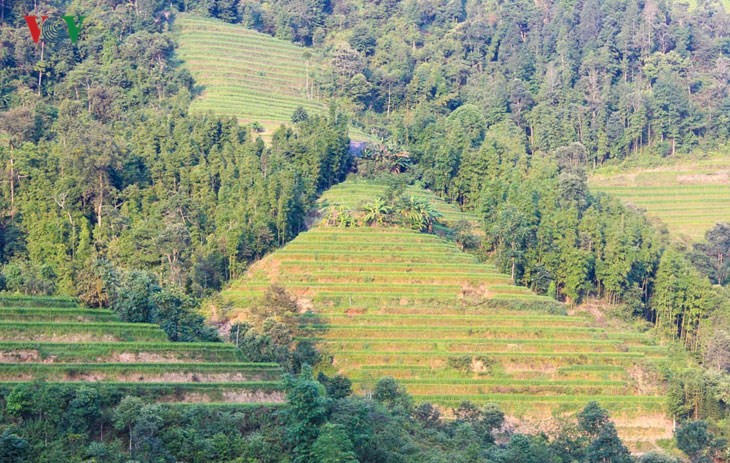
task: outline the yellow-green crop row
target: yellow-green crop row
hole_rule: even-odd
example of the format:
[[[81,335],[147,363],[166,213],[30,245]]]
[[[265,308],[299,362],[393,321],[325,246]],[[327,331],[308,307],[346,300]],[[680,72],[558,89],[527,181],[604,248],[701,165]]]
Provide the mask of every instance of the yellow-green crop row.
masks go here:
[[[59,297],[31,296],[7,294],[2,294],[0,297],[0,306],[5,307],[77,307],[77,303],[74,298],[66,297]]]
[[[223,377],[228,380],[245,381],[279,380],[283,371],[276,365],[266,365],[250,363],[148,363],[88,363],[84,364],[52,363],[20,363],[6,364],[0,363],[0,381],[26,381],[40,378],[57,381],[76,381],[90,377],[95,381],[140,382],[152,382],[172,377],[178,381],[188,375],[193,382],[219,382]]]
[[[56,307],[0,307],[0,320],[5,321],[34,321],[41,322],[86,321],[93,322],[110,321],[119,321],[118,315],[108,310]]]
[[[137,358],[141,355],[146,356],[165,357],[168,362],[198,360],[212,362],[217,361],[228,362],[241,360],[240,355],[235,347],[229,344],[217,343],[127,342],[38,342],[16,341],[0,341],[0,353],[9,358],[14,353],[22,353],[27,356],[36,353],[39,361],[70,362],[87,362],[91,361],[106,362],[111,357],[118,357],[125,355]]]

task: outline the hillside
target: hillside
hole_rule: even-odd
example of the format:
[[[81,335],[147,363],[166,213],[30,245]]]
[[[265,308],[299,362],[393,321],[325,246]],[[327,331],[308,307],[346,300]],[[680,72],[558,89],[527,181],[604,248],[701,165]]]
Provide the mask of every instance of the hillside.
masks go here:
[[[319,224],[254,266],[249,273],[222,294],[235,308],[226,315],[230,318],[247,318],[247,308],[275,281],[296,295],[302,307],[312,309],[313,315],[301,321],[322,349],[333,357],[335,369],[352,378],[358,392],[365,393],[383,376],[394,376],[420,401],[428,401],[449,408],[466,399],[480,404],[493,402],[514,417],[540,421],[567,412],[573,413],[594,398],[611,411],[622,435],[635,449],[672,434],[664,413],[665,402],[661,386],[654,381],[654,365],[667,358],[667,352],[648,335],[599,323],[587,314],[566,315],[566,309],[552,300],[511,284],[509,276],[463,252],[447,239],[400,228],[353,227],[347,228],[327,227]],[[384,186],[348,181],[328,191],[321,199],[322,205],[342,204],[353,207],[385,190]],[[409,191],[430,199],[448,226],[458,220],[475,220],[423,190]]]
[[[730,15],[720,10],[730,0],[384,1],[221,0],[141,1],[0,1],[0,460],[23,462],[394,462],[627,462],[730,461],[729,449],[702,448],[730,440],[730,264],[726,229],[708,243],[686,244],[726,211],[725,180],[700,164],[662,185],[660,169],[617,180],[607,166],[668,162],[730,141]],[[592,403],[579,421],[574,413],[594,398],[607,408],[631,451],[659,447],[674,458],[629,454],[605,413]],[[474,213],[470,216],[416,188],[392,195],[402,178]],[[351,139],[365,138],[350,123],[378,141],[353,160]],[[599,169],[593,185],[614,190],[627,201],[589,189],[584,172]],[[389,187],[366,183],[342,183],[349,175],[387,179]],[[413,400],[440,404],[441,416],[410,404]],[[451,408],[467,397],[481,406],[457,412]],[[223,323],[207,327],[200,303]],[[237,346],[218,343],[217,327]],[[275,129],[289,126],[272,144]]]
[[[0,389],[5,397],[17,384],[41,379],[51,383],[93,384],[97,386],[162,402],[185,403],[274,403],[283,401],[279,380],[282,371],[276,364],[243,362],[236,348],[230,344],[216,343],[171,343],[159,326],[139,323],[122,323],[112,311],[80,308],[72,299],[31,297],[2,297],[0,301]]]
[[[715,158],[706,160],[645,169],[632,169],[619,173],[612,170],[606,171],[600,170],[590,178],[589,184],[592,189],[612,194],[633,205],[646,210],[649,216],[660,219],[667,227],[670,232],[680,238],[692,241],[697,241],[703,238],[706,231],[717,223],[730,221],[730,158]]]
[[[203,93],[191,105],[191,112],[212,112],[219,115],[236,117],[241,123],[260,122],[268,135],[282,123],[289,123],[293,112],[299,105],[313,113],[321,112],[324,106],[312,98],[311,81],[316,62],[303,56],[307,50],[286,41],[217,20],[200,18],[188,15],[179,15],[175,22],[180,31],[178,52],[185,65],[191,72]]]

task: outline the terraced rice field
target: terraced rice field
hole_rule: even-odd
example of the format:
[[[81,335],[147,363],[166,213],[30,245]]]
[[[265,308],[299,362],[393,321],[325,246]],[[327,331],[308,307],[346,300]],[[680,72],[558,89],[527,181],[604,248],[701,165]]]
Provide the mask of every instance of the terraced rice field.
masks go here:
[[[396,228],[333,228],[319,225],[306,232],[281,249],[255,265],[246,276],[223,293],[235,308],[227,317],[245,319],[248,307],[259,299],[272,282],[281,284],[298,297],[301,306],[314,312],[301,317],[303,332],[333,358],[334,369],[351,377],[358,392],[367,393],[383,375],[399,379],[418,401],[429,401],[443,406],[446,411],[466,398],[480,404],[494,402],[514,417],[546,419],[556,414],[575,412],[594,398],[613,413],[623,437],[637,449],[650,447],[650,441],[671,436],[671,424],[664,415],[665,403],[662,386],[652,379],[655,366],[667,358],[666,350],[645,333],[599,326],[587,315],[568,316],[563,306],[515,285],[492,264],[479,262],[442,237]],[[322,205],[343,204],[353,208],[383,190],[383,186],[348,181],[327,192],[321,199]],[[422,190],[410,191],[434,202],[451,224],[459,220],[476,220]]]
[[[593,190],[606,192],[616,196],[628,203],[645,210],[649,216],[660,219],[672,234],[687,241],[700,241],[704,236],[705,232],[719,222],[730,222],[730,158],[718,158],[665,167],[630,171],[618,174],[599,172],[591,177],[589,184]]]
[[[311,85],[311,72],[317,63],[307,63],[304,57],[305,49],[292,43],[221,21],[179,14],[175,24],[180,29],[178,54],[203,90],[201,97],[196,99],[191,106],[191,111],[208,112],[237,118],[243,123],[260,122],[270,133],[282,123],[289,123],[293,112],[300,104],[313,114],[323,110],[323,104],[307,97],[307,85]]]
[[[172,343],[157,325],[120,322],[115,314],[107,310],[80,308],[72,299],[0,297],[0,394],[5,394],[19,383],[41,379],[53,383],[92,384],[101,388],[111,388],[162,402],[187,403],[277,403],[283,401],[280,380],[282,371],[277,364],[243,362],[235,346],[221,343]]]
[[[201,95],[191,103],[191,111],[233,117],[243,124],[258,122],[264,127],[263,137],[266,141],[281,124],[289,124],[293,112],[300,105],[311,114],[323,113],[326,106],[325,102],[318,98],[313,83],[320,65],[317,57],[312,50],[236,25],[213,19],[182,14],[177,16],[175,23],[178,34],[178,55],[201,89]],[[351,127],[350,134],[353,139],[366,141],[370,138],[361,131]]]

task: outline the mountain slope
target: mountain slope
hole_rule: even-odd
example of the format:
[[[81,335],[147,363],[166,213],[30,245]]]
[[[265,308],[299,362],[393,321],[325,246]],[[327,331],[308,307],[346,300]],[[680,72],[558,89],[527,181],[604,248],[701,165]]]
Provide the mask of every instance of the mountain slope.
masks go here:
[[[510,278],[491,264],[478,262],[476,258],[459,250],[453,242],[437,236],[394,227],[328,227],[320,224],[255,265],[248,274],[223,293],[234,309],[226,315],[232,319],[246,319],[248,307],[258,300],[272,283],[278,283],[297,296],[301,307],[314,312],[301,320],[323,351],[332,356],[334,368],[352,378],[359,393],[367,393],[379,378],[390,375],[402,381],[418,401],[427,401],[449,408],[467,399],[477,403],[497,402],[508,414],[533,421],[546,419],[555,414],[575,412],[591,400],[598,400],[613,413],[623,437],[636,448],[672,434],[664,414],[665,401],[661,383],[653,379],[657,365],[667,358],[667,351],[646,334],[601,324],[586,314],[566,316],[566,309],[552,300],[511,284]],[[348,181],[327,192],[320,201],[326,207],[334,204],[347,205],[351,210],[383,190],[385,186]],[[412,189],[408,192],[430,199],[448,223],[476,220],[422,190]]]

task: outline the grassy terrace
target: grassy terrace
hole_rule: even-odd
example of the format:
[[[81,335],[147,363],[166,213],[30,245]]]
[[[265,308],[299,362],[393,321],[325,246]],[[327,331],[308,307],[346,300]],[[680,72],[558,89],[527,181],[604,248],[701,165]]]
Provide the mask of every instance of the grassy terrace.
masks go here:
[[[77,303],[74,299],[65,297],[42,297],[13,295],[2,295],[0,298],[0,307],[55,307],[78,308]]]
[[[18,384],[40,379],[51,382],[93,385],[166,403],[193,403],[200,402],[240,404],[282,402],[280,379],[282,371],[277,364],[244,362],[234,345],[219,343],[172,343],[157,325],[121,322],[112,311],[80,308],[72,299],[1,296],[0,301],[0,395],[6,394]]]
[[[165,333],[161,331],[157,325],[113,322],[103,323],[72,323],[50,322],[4,322],[0,323],[0,340],[89,340],[100,339],[110,341],[163,341],[167,339]]]
[[[14,364],[0,364],[0,381],[16,381],[20,379],[43,378],[50,381],[75,381],[82,380],[128,382],[145,382],[188,381],[195,382],[278,381],[283,371],[276,364],[232,363],[129,363],[55,364],[34,364],[16,363]]]
[[[33,321],[44,322],[102,322],[107,321],[112,322],[118,319],[116,315],[108,310],[87,309],[60,307],[62,308],[46,307],[0,307],[0,318],[3,322],[12,321],[24,321],[29,322]]]
[[[307,62],[304,57],[305,49],[286,41],[217,20],[200,18],[189,15],[179,15],[175,23],[179,31],[179,55],[202,89],[202,95],[192,103],[191,110],[201,112],[212,112],[221,115],[235,117],[242,123],[259,122],[265,127],[267,136],[282,123],[288,123],[295,108],[301,105],[312,113],[322,112],[323,104],[307,97],[306,85],[311,81],[311,74],[317,62]]]
[[[717,223],[730,221],[730,158],[715,158],[706,160],[657,168],[637,169],[621,172],[613,170],[599,170],[590,178],[590,185],[593,190],[606,192],[614,195],[629,203],[646,210],[649,215],[657,218],[667,225],[670,232],[683,239],[693,241],[701,239],[706,231]]]
[[[232,319],[246,319],[248,307],[257,301],[272,282],[277,282],[296,295],[303,306],[311,308],[315,315],[301,317],[302,336],[316,341],[321,349],[333,357],[334,368],[353,378],[357,392],[368,392],[379,378],[387,375],[401,379],[417,400],[427,400],[449,408],[468,398],[478,403],[496,402],[511,415],[544,419],[555,413],[574,412],[596,397],[620,419],[620,432],[630,442],[638,443],[666,437],[670,427],[663,414],[665,401],[659,383],[647,387],[644,376],[667,358],[667,351],[648,335],[636,331],[599,326],[587,315],[570,316],[555,312],[555,302],[511,284],[510,278],[494,267],[458,250],[452,242],[440,237],[397,228],[337,228],[316,226],[252,267],[248,274],[223,293],[235,308],[227,316]],[[382,185],[348,181],[326,192],[321,199],[322,206],[340,204],[353,209],[384,191]],[[433,201],[449,225],[464,219],[478,226],[478,220],[435,198],[429,192],[412,188],[408,193]],[[648,413],[668,427],[646,430],[642,422]]]
[[[152,361],[179,362],[197,361],[206,362],[218,361],[223,362],[234,362],[240,360],[240,356],[234,346],[220,343],[190,343],[146,342],[141,343],[131,342],[43,342],[6,341],[0,343],[0,358],[13,362],[18,358],[23,358],[46,361],[75,363],[94,362],[115,362],[120,363],[137,362],[143,359],[148,359]]]

